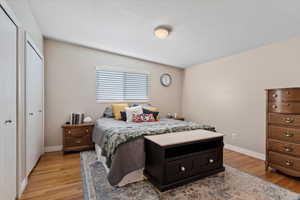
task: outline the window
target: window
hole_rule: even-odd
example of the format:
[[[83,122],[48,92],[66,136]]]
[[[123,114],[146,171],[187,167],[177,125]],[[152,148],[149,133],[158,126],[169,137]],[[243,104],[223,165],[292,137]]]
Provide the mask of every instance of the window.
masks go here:
[[[136,102],[149,100],[149,73],[141,72],[128,72],[113,70],[102,68],[96,68],[96,100],[99,102],[109,102],[136,101]]]

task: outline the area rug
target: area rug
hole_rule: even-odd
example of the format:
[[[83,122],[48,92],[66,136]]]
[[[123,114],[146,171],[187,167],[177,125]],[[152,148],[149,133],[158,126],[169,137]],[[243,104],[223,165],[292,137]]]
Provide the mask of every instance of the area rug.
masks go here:
[[[104,167],[101,162],[97,161],[95,152],[91,151],[81,152],[81,172],[83,183],[84,200],[89,200],[300,200],[300,195],[265,181],[259,178],[229,166],[225,166],[225,172],[202,179],[186,185],[161,193],[156,189],[147,181],[137,182],[121,188],[110,186],[106,178],[106,172]]]

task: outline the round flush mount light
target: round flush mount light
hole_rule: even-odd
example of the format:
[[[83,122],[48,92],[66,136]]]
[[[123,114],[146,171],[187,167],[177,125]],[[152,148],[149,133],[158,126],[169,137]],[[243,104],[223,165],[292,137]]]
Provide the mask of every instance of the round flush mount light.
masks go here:
[[[166,39],[169,35],[171,31],[171,28],[167,26],[159,26],[154,29],[154,34],[157,38],[162,39]]]

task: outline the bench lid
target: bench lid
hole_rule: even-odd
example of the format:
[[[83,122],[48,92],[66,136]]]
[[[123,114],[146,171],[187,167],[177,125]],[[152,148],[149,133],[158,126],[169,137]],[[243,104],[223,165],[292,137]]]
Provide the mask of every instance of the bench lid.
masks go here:
[[[198,129],[200,130],[195,130],[189,131],[170,133],[158,135],[144,136],[144,138],[149,140],[163,147],[173,145],[194,142],[211,139],[221,137],[225,136],[224,135],[224,134]]]

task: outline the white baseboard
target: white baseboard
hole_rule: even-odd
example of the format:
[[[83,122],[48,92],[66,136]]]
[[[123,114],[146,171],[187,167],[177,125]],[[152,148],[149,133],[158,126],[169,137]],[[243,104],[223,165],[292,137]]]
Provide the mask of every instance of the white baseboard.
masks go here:
[[[46,146],[45,148],[45,152],[53,152],[62,151],[63,147],[64,146],[61,145],[57,146]]]
[[[19,188],[19,192],[18,197],[21,198],[21,196],[23,193],[26,187],[28,182],[28,178],[26,178],[28,177],[24,178],[22,182],[20,184]]]
[[[248,155],[248,156],[256,158],[261,160],[265,160],[265,155],[261,153],[260,153],[250,150],[236,146],[228,144],[225,144],[224,148],[234,151],[238,152],[242,154]]]

